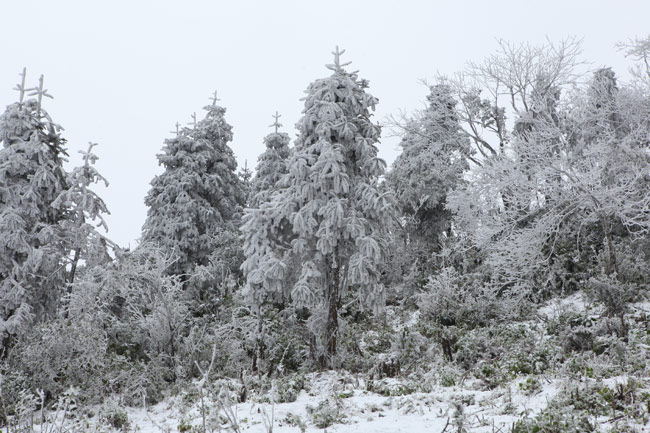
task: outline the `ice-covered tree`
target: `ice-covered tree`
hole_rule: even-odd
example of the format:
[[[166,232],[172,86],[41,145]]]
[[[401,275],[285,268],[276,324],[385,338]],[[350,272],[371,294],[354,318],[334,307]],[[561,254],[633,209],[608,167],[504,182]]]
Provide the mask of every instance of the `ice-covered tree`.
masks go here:
[[[575,279],[579,265],[593,268],[598,255],[605,254],[604,273],[617,274],[615,247],[616,227],[634,237],[644,236],[650,228],[650,199],[647,176],[650,168],[647,152],[647,117],[650,112],[647,99],[633,88],[618,92],[612,71],[599,70],[586,88],[581,88],[563,100],[557,92],[545,92],[546,98],[536,99],[531,92],[529,110],[516,121],[512,149],[487,161],[473,172],[472,182],[452,196],[451,205],[466,229],[472,233],[474,243],[487,253],[486,263],[491,269],[493,279],[501,289],[510,288],[524,293],[533,290],[567,289],[566,284],[579,284],[557,278],[558,256],[564,255],[563,268],[568,277]],[[589,232],[598,234],[600,238],[595,244],[585,245]]]
[[[450,87],[444,84],[439,84],[430,87],[427,107],[402,125],[403,133],[401,142],[402,152],[395,161],[391,170],[387,176],[387,184],[395,193],[403,219],[403,226],[408,236],[406,240],[409,250],[415,252],[415,257],[409,253],[408,261],[429,259],[432,253],[440,250],[440,242],[451,235],[451,213],[446,207],[447,195],[463,183],[463,175],[469,168],[468,158],[472,152],[469,139],[461,129],[455,103]]]
[[[111,241],[97,231],[98,226],[108,232],[108,227],[103,215],[109,214],[107,207],[103,200],[91,189],[94,184],[101,183],[108,187],[108,182],[97,170],[94,165],[98,158],[92,151],[97,144],[90,143],[87,151],[79,151],[83,158],[83,165],[76,167],[67,176],[67,182],[68,188],[59,195],[51,205],[67,213],[67,218],[62,221],[60,225],[65,234],[67,242],[67,248],[71,251],[69,268],[67,274],[67,281],[70,285],[74,282],[79,262],[83,260],[86,265],[91,267],[109,259],[108,248],[114,246]]]
[[[354,293],[361,305],[380,309],[383,302],[383,289],[379,282],[381,264],[385,256],[387,225],[394,219],[392,194],[380,192],[378,182],[385,169],[385,162],[376,156],[381,129],[369,119],[378,99],[366,92],[367,81],[359,78],[356,72],[348,73],[340,62],[341,52],[336,48],[334,64],[326,66],[334,72],[330,77],[317,80],[307,88],[302,118],[297,125],[299,133],[286,175],[278,182],[280,189],[269,202],[247,212],[243,226],[246,260],[242,266],[247,278],[247,289],[251,302],[258,305],[270,297],[290,298],[294,305],[311,307],[313,313],[310,322],[312,330],[322,343],[323,352],[318,355],[322,363],[333,366],[336,362],[339,310],[343,295]]]
[[[261,203],[267,200],[275,188],[277,183],[288,171],[287,165],[290,152],[289,145],[290,139],[288,134],[277,131],[282,126],[278,121],[281,116],[276,112],[274,117],[275,121],[271,126],[275,131],[264,138],[266,149],[259,157],[255,175],[252,182],[251,189],[251,197],[249,207],[257,207]]]
[[[579,64],[580,42],[570,38],[554,43],[550,42],[538,45],[527,43],[514,44],[503,40],[498,40],[498,48],[495,53],[488,56],[481,62],[469,62],[464,71],[456,74],[451,78],[445,78],[455,94],[458,103],[457,111],[463,131],[471,140],[478,154],[470,159],[479,166],[482,160],[496,156],[505,151],[511,144],[513,128],[508,119],[517,120],[523,119],[540,107],[535,108],[535,100],[544,100],[557,90],[574,83],[576,78],[575,67]],[[542,80],[546,86],[540,85]]]
[[[42,75],[38,87],[31,89],[25,89],[25,70],[23,70],[21,83],[16,87],[20,94],[19,102],[9,105],[0,117],[0,138],[2,145],[0,152],[0,349],[8,343],[8,337],[23,333],[34,320],[42,320],[54,312],[65,281],[65,259],[67,251],[60,223],[67,217],[66,210],[51,205],[66,188],[66,175],[62,167],[65,140],[60,135],[61,128],[54,123],[42,106],[42,97],[51,97],[43,87]],[[25,99],[26,93],[37,98]]]
[[[251,186],[252,182],[253,174],[252,170],[248,168],[247,160],[245,160],[243,166],[238,173],[238,176],[242,182],[243,187],[245,192],[245,199],[244,201],[247,206],[251,198]]]
[[[192,126],[179,129],[176,137],[165,140],[163,151],[158,157],[159,162],[166,170],[151,181],[152,186],[144,201],[149,208],[142,236],[143,243],[153,243],[167,251],[171,251],[175,259],[170,268],[171,273],[188,277],[197,265],[208,265],[210,256],[217,247],[219,235],[222,231],[236,229],[245,198],[245,187],[236,172],[237,164],[233,151],[228,145],[232,138],[232,128],[224,118],[225,108],[219,106],[215,95],[211,105],[204,107],[207,113],[205,118],[197,122],[195,116]]]
[[[631,73],[638,82],[646,86],[650,80],[650,36],[646,36],[642,38],[635,38],[625,43],[618,44],[619,48],[625,52],[626,56],[632,58],[636,63],[631,69]]]

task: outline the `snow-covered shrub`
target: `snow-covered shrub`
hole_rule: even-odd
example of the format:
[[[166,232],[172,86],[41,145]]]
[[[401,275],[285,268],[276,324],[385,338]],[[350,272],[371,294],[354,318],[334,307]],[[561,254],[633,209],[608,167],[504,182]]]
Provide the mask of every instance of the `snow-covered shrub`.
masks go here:
[[[367,373],[376,379],[387,377],[396,377],[409,370],[425,363],[422,356],[430,342],[413,327],[404,323],[412,319],[413,312],[399,307],[392,306],[387,308],[383,316],[377,317],[358,311],[353,308],[347,311],[340,321],[340,354],[341,366],[350,372],[360,372]]]
[[[441,386],[446,387],[451,387],[457,385],[462,373],[459,369],[452,364],[448,364],[440,367],[438,373],[438,381]]]
[[[106,378],[112,392],[120,395],[126,405],[133,406],[140,406],[143,402],[143,396],[146,400],[146,404],[155,404],[161,401],[165,390],[169,389],[171,380],[170,375],[170,371],[164,360],[158,357],[148,360],[132,360],[119,356],[113,358],[110,367],[111,368]]]
[[[547,408],[534,418],[524,418],[516,421],[511,431],[513,433],[528,433],[533,432],[556,433],[596,433],[601,431],[597,426],[597,424],[584,413],[574,411],[572,407],[555,406]]]
[[[430,360],[428,357],[428,350],[431,342],[421,334],[417,328],[416,323],[412,326],[405,325],[395,331],[395,337],[393,340],[391,348],[391,360],[398,363],[402,374],[409,372],[416,371],[422,367],[424,363]]]
[[[524,394],[530,396],[539,393],[542,389],[539,377],[535,375],[530,375],[523,381],[518,384],[519,388]]]
[[[497,348],[483,347],[483,343],[474,339],[481,334],[480,328],[495,326],[497,322],[516,317],[527,307],[525,302],[515,308],[512,299],[502,299],[491,285],[483,285],[471,275],[462,275],[455,268],[448,267],[442,269],[439,273],[430,277],[424,291],[416,296],[420,314],[417,327],[419,334],[436,342],[439,346],[443,357],[448,361],[455,361],[467,369],[477,361],[477,357],[488,356],[491,350],[500,350]],[[468,347],[467,342],[459,343],[460,336],[472,342]]]
[[[514,432],[529,432],[533,431],[557,433],[576,432],[598,432],[601,424],[599,417],[606,417],[612,421],[622,419],[630,421],[634,420],[641,425],[645,424],[648,419],[647,409],[650,402],[650,395],[647,391],[648,383],[641,382],[633,378],[611,384],[588,380],[585,384],[565,386],[539,415],[532,419],[528,418],[520,420],[516,423]],[[610,431],[626,431],[615,428]]]
[[[39,325],[15,348],[16,358],[12,360],[22,373],[29,377],[33,387],[44,390],[49,397],[59,397],[70,385],[80,388],[79,398],[95,400],[104,393],[104,377],[107,372],[107,354],[108,340],[105,331],[88,318],[62,318]]]
[[[99,415],[100,421],[119,431],[128,431],[130,424],[127,412],[115,401],[110,399],[105,401],[100,410]]]
[[[214,325],[212,330],[206,339],[207,347],[211,347],[216,345],[216,355],[214,363],[215,369],[220,372],[223,376],[234,378],[240,375],[242,368],[247,368],[250,364],[249,350],[252,355],[253,339],[253,334],[257,327],[257,321],[242,307],[235,307],[230,312],[230,316],[224,317],[221,322]],[[203,356],[203,360],[198,363],[202,365],[208,363],[210,359]]]
[[[62,432],[80,432],[87,431],[88,425],[80,415],[77,404],[78,389],[69,388],[53,401],[48,401],[44,391],[40,390],[34,392],[24,389],[20,391],[14,404],[14,414],[5,417],[6,421],[3,426],[7,433]]]
[[[334,424],[343,422],[346,417],[345,413],[343,411],[343,403],[340,398],[330,397],[320,402],[315,406],[307,405],[306,408],[307,412],[310,416],[313,424],[320,429],[324,429]]]
[[[8,362],[4,361],[0,363],[0,425],[7,425],[9,417],[15,417],[18,409],[17,406],[22,394],[29,391],[32,387],[30,379],[21,371],[14,368],[9,368]]]
[[[92,316],[106,332],[108,343],[107,352],[111,355],[123,356],[127,361],[151,363],[151,367],[164,368],[158,374],[166,380],[172,381],[176,379],[176,369],[186,366],[187,359],[181,351],[184,337],[189,333],[190,321],[189,301],[178,278],[166,274],[169,260],[161,251],[150,246],[141,245],[135,252],[120,252],[113,263],[94,269],[75,290],[79,304],[71,303],[71,314],[84,314]]]
[[[650,241],[644,238],[637,240],[627,239],[623,240],[615,245],[616,250],[618,274],[621,281],[637,287],[636,297],[647,296],[650,288]],[[600,262],[602,268],[603,261],[601,257]]]
[[[623,282],[611,276],[605,275],[599,275],[590,279],[587,284],[587,292],[597,301],[601,303],[605,306],[607,315],[619,318],[623,326],[624,316],[628,310],[628,304],[640,298],[639,286]]]
[[[625,338],[629,327],[622,321],[620,316],[616,317],[601,316],[600,313],[586,314],[573,311],[566,311],[546,323],[547,332],[557,338],[558,344],[568,354],[576,352],[593,352],[598,355],[608,352],[615,357],[619,339]]]
[[[279,403],[294,402],[300,393],[306,386],[304,374],[297,373],[299,374],[293,374],[289,376],[279,378],[272,381],[272,386],[270,391],[273,393],[273,403]]]
[[[368,380],[366,383],[366,390],[386,397],[395,396],[402,396],[411,394],[417,392],[427,392],[431,390],[426,385],[419,381],[407,380],[382,379],[378,380]]]
[[[280,374],[299,371],[307,365],[311,343],[310,336],[301,324],[301,320],[296,318],[292,308],[280,310],[268,309],[263,326],[264,334],[265,359],[263,361],[267,375]]]
[[[206,340],[217,344],[218,351],[215,365],[221,373],[229,377],[238,377],[243,368],[261,375],[265,375],[270,377],[284,374],[298,370],[303,364],[307,355],[307,338],[304,331],[299,328],[296,324],[292,309],[282,309],[278,310],[269,307],[264,312],[264,318],[261,322],[243,303],[237,295],[232,306],[223,311],[218,324],[212,326],[214,335]]]
[[[160,251],[140,249],[135,253],[119,252],[115,261],[85,271],[71,288],[72,292],[66,300],[66,309],[58,318],[40,324],[17,346],[11,360],[11,364],[30,377],[34,385],[44,389],[49,396],[56,396],[69,386],[81,387],[80,398],[94,400],[112,392],[122,392],[130,403],[139,404],[144,390],[150,400],[159,400],[163,389],[180,376],[186,377],[194,359],[185,351],[192,348],[185,344],[184,337],[188,335],[190,326],[189,303],[176,278],[165,275],[166,262]]]
[[[453,359],[457,365],[472,372],[473,376],[483,381],[484,385],[490,389],[502,385],[520,375],[543,374],[557,362],[561,355],[560,351],[555,347],[554,343],[545,341],[540,338],[540,330],[530,329],[524,324],[507,323],[489,327],[463,331],[458,335],[458,339],[454,346],[456,350]]]
[[[418,303],[421,313],[421,320],[426,320],[445,326],[456,326],[466,328],[472,328],[486,326],[498,319],[513,313],[505,311],[504,300],[498,298],[497,294],[488,286],[478,286],[476,281],[461,274],[453,268],[448,267],[443,269],[437,274],[430,276],[423,292],[417,295]]]
[[[299,428],[301,432],[301,433],[305,433],[307,426],[300,416],[296,415],[293,414],[289,412],[284,419],[281,420],[280,426],[284,423],[290,426]]]

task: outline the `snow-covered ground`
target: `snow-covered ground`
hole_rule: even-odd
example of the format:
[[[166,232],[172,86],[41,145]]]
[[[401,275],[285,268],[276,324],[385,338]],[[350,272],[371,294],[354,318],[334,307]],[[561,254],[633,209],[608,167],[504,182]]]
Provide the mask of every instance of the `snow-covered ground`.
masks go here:
[[[309,375],[310,391],[302,390],[295,402],[274,404],[251,401],[231,406],[242,432],[268,432],[269,421],[273,416],[273,432],[323,432],[406,432],[413,433],[428,432],[457,431],[460,422],[472,432],[506,431],[523,413],[533,415],[543,409],[562,385],[559,381],[549,379],[538,393],[528,396],[523,393],[517,383],[512,383],[509,389],[499,388],[493,391],[478,391],[475,382],[467,381],[462,387],[438,387],[429,393],[416,393],[399,396],[384,396],[366,390],[364,380],[352,381],[343,380],[335,372]],[[175,432],[190,426],[201,426],[202,420],[198,403],[189,410],[183,410],[179,401],[183,397],[175,397],[148,408],[132,408],[127,411],[132,428],[144,433]],[[316,423],[328,416],[338,420],[330,426]],[[389,380],[388,385],[400,386],[398,380]],[[226,431],[232,428],[225,422],[221,427]],[[314,412],[322,413],[322,418],[314,419]],[[324,400],[330,403],[323,405]]]
[[[516,422],[524,418],[531,420],[551,406],[555,416],[583,416],[585,404],[602,405],[591,409],[589,420],[603,431],[619,431],[619,423],[635,426],[630,432],[646,432],[650,423],[650,411],[646,416],[646,405],[650,405],[650,393],[643,360],[648,359],[647,328],[650,301],[631,303],[628,321],[632,327],[623,356],[628,367],[599,365],[599,358],[592,352],[564,352],[564,367],[544,369],[541,373],[524,373],[513,370],[497,381],[485,380],[484,367],[496,371],[505,368],[484,358],[467,371],[442,363],[437,367],[418,366],[419,373],[404,377],[373,380],[371,374],[355,374],[344,371],[332,371],[290,375],[273,379],[249,378],[246,402],[236,404],[243,384],[240,380],[220,379],[211,383],[196,381],[172,392],[158,404],[146,407],[128,407],[117,399],[92,408],[84,408],[67,419],[75,426],[61,431],[111,433],[119,430],[107,414],[117,414],[124,432],[160,433],[239,432],[263,433],[303,432],[380,433],[384,432],[433,433],[445,432],[508,433]],[[599,316],[603,307],[594,305],[583,293],[577,293],[563,299],[551,301],[539,308],[531,321],[520,323],[532,332],[531,344],[541,344],[551,338],[538,321],[549,323],[570,312],[586,318]],[[55,422],[45,427],[35,425],[34,432],[55,431],[50,428],[66,424],[54,415]],[[577,369],[570,366],[572,355],[581,363]],[[565,406],[575,406],[567,412],[561,412]],[[446,381],[450,371],[454,372],[453,379]],[[414,324],[408,317],[403,323]]]

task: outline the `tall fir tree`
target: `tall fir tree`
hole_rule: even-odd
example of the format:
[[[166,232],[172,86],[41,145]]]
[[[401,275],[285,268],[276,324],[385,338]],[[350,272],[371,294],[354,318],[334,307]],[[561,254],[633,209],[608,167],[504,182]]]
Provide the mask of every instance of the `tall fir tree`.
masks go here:
[[[207,111],[205,118],[197,122],[194,114],[192,126],[179,129],[176,136],[166,140],[162,153],[158,155],[159,164],[165,166],[165,171],[150,182],[152,186],[144,201],[149,208],[143,229],[142,242],[154,244],[172,253],[175,260],[168,271],[173,274],[180,275],[186,282],[195,267],[208,265],[210,256],[218,246],[217,240],[222,230],[236,230],[245,200],[245,187],[236,172],[237,164],[233,151],[227,144],[233,140],[232,128],[224,118],[225,108],[217,105],[216,91],[211,104],[203,108]]]
[[[21,84],[16,87],[20,94],[19,102],[9,105],[0,117],[0,138],[2,145],[0,152],[0,350],[9,344],[9,339],[26,331],[34,320],[41,320],[53,315],[65,283],[65,236],[58,224],[67,217],[66,210],[51,205],[66,188],[66,175],[62,166],[65,140],[60,135],[61,127],[54,123],[42,106],[43,97],[51,97],[43,87],[42,75],[37,88],[25,89],[26,73],[23,69]],[[26,93],[37,98],[25,99]]]
[[[251,197],[249,207],[257,207],[263,202],[268,200],[271,194],[276,187],[277,183],[288,171],[288,159],[290,155],[290,150],[289,145],[290,141],[289,134],[277,131],[282,126],[279,122],[280,115],[276,112],[274,119],[274,123],[269,126],[274,128],[274,132],[268,135],[264,139],[266,149],[259,157],[255,175],[251,184]]]
[[[257,305],[272,296],[288,298],[297,306],[309,306],[312,310],[312,330],[321,343],[321,351],[315,355],[323,365],[334,366],[336,362],[339,315],[342,297],[347,294],[354,294],[362,305],[376,309],[383,307],[383,287],[379,284],[380,266],[385,256],[387,232],[386,227],[393,217],[393,195],[379,191],[379,178],[384,172],[386,163],[377,157],[380,127],[369,120],[378,99],[366,92],[367,81],[358,78],[357,72],[345,72],[337,46],[334,63],[326,66],[334,73],[329,77],[315,81],[307,88],[302,118],[297,125],[299,136],[289,163],[289,172],[279,181],[280,191],[258,209],[249,209],[242,229],[245,236],[244,252],[247,258],[242,267],[247,277],[247,291],[252,304]]]
[[[425,265],[431,261],[432,254],[439,251],[445,238],[451,236],[452,220],[451,212],[446,208],[448,194],[464,182],[463,177],[469,166],[468,158],[471,158],[472,151],[469,139],[462,131],[451,88],[443,83],[430,87],[427,108],[418,113],[405,124],[401,144],[402,152],[397,158],[387,176],[387,185],[395,192],[403,219],[402,222],[406,238],[400,240],[407,245],[396,250],[400,260],[406,260],[408,265],[421,267],[420,271],[431,271],[430,266]]]
[[[105,203],[91,188],[93,184],[102,183],[107,187],[109,182],[97,171],[94,165],[98,158],[92,151],[97,144],[90,143],[87,151],[79,151],[83,160],[83,165],[74,168],[67,176],[67,182],[68,188],[61,192],[51,206],[66,212],[68,217],[59,223],[66,236],[67,242],[67,248],[70,252],[68,270],[66,279],[69,285],[74,283],[79,263],[82,259],[86,267],[91,267],[101,264],[110,260],[108,253],[109,248],[116,248],[115,244],[97,231],[97,227],[101,227],[106,233],[109,228],[103,216],[110,213]]]
[[[248,168],[247,160],[245,160],[243,166],[238,173],[238,176],[242,182],[245,194],[245,198],[244,202],[248,207],[251,197],[253,173],[252,170]]]

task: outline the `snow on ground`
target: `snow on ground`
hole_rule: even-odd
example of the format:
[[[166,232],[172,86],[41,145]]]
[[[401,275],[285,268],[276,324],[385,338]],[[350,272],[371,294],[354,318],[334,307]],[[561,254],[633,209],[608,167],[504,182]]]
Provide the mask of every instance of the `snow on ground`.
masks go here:
[[[581,291],[576,292],[564,298],[556,298],[549,301],[542,307],[537,310],[539,315],[546,319],[555,319],[565,312],[584,313],[589,309],[590,304],[585,293]]]
[[[307,374],[304,378],[305,389],[301,390],[294,402],[271,404],[273,392],[266,395],[250,395],[246,402],[219,407],[213,398],[206,398],[207,416],[207,431],[235,431],[255,433],[266,433],[271,419],[273,433],[293,432],[366,433],[398,432],[419,433],[459,431],[460,424],[468,431],[479,433],[508,432],[516,420],[526,417],[532,418],[544,410],[560,391],[577,385],[567,377],[535,376],[537,386],[530,386],[528,377],[521,376],[492,390],[486,390],[485,384],[479,380],[464,376],[459,385],[445,387],[434,379],[421,379],[421,389],[431,389],[431,392],[412,392],[412,380],[406,379],[382,379],[381,386],[369,386],[367,376],[332,371]],[[203,421],[197,390],[191,395],[184,391],[148,408],[126,408],[131,431],[144,433],[177,432],[193,433],[199,431]],[[537,317],[546,320],[553,320],[568,312],[589,316],[602,307],[595,307],[581,291],[566,298],[551,301],[537,311]],[[615,376],[600,380],[598,384],[614,389],[628,381],[627,376]],[[632,305],[632,317],[650,312],[650,302],[642,301]],[[234,430],[223,415],[230,408],[240,430]],[[394,395],[386,396],[368,389],[388,391]],[[604,417],[602,422],[609,422],[609,418]]]
[[[447,425],[447,431],[457,430],[459,421],[473,432],[492,432],[509,426],[524,413],[534,415],[544,408],[560,387],[560,382],[548,380],[537,394],[529,396],[523,394],[515,382],[511,385],[508,391],[501,388],[491,391],[473,389],[477,383],[468,380],[462,387],[437,387],[431,392],[388,397],[367,391],[363,380],[341,385],[340,376],[332,372],[309,375],[310,392],[303,390],[295,402],[274,404],[250,401],[232,406],[242,432],[267,432],[264,421],[265,412],[269,419],[273,413],[273,432],[324,432],[356,433],[407,432],[411,433],[430,432],[441,432]],[[132,429],[143,433],[178,432],[180,424],[198,426],[203,422],[197,405],[183,414],[176,396],[146,409],[131,408],[127,411]],[[315,408],[327,399],[340,421],[331,425],[318,427],[308,409]]]

